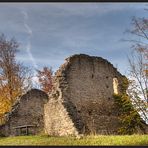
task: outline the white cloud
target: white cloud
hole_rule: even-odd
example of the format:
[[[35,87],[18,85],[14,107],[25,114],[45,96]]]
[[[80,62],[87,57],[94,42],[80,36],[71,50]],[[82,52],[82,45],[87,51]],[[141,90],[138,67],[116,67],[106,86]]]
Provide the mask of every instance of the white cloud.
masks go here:
[[[33,34],[31,29],[27,23],[26,23],[28,19],[28,15],[27,12],[23,11],[20,12],[23,14],[24,18],[24,27],[25,27],[28,34],[28,42],[26,48],[27,48],[27,52],[31,61],[32,61],[33,66],[36,70],[38,68],[37,64],[31,52],[31,40],[30,42],[31,38],[32,34]]]

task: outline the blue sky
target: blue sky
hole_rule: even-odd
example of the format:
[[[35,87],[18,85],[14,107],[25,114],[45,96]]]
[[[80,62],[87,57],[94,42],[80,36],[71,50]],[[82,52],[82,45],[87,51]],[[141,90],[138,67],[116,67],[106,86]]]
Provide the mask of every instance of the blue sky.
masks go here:
[[[133,16],[140,17],[148,17],[148,13],[143,9],[148,6],[144,3],[0,3],[0,33],[4,33],[8,38],[15,37],[20,44],[20,51],[17,56],[17,60],[21,61],[26,65],[30,66],[33,68],[39,68],[39,69],[43,66],[52,66],[53,70],[56,71],[60,65],[64,63],[64,59],[71,55],[76,54],[82,53],[105,58],[113,64],[123,74],[127,74],[128,67],[127,56],[130,52],[132,43],[122,41],[122,39],[133,39],[133,36],[123,32],[131,28],[131,19]]]

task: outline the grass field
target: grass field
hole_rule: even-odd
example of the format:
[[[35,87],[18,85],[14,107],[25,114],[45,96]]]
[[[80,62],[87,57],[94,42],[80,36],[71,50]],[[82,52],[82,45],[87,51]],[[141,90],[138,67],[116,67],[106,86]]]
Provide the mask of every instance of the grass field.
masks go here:
[[[76,146],[81,145],[95,145],[99,146],[106,145],[116,145],[120,146],[121,145],[125,145],[134,146],[132,145],[141,146],[148,146],[148,135],[140,135],[122,136],[103,136],[99,135],[101,136],[87,136],[80,139],[77,139],[73,137],[58,137],[40,136],[24,136],[10,137],[6,137],[0,138],[0,146],[5,145],[32,145],[37,146],[37,145],[41,146],[46,145],[56,145],[60,146],[65,145],[72,145]]]

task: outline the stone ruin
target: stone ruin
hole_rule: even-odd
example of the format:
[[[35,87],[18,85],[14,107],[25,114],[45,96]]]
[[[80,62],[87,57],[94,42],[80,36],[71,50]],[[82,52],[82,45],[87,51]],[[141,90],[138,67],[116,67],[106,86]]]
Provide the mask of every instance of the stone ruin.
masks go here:
[[[119,73],[116,68],[114,68],[112,64],[106,60],[100,57],[95,57],[81,54],[79,55],[74,55],[66,59],[66,61],[59,69],[56,73],[54,79],[54,87],[52,92],[49,98],[49,102],[45,106],[45,130],[47,134],[52,135],[65,135],[88,134],[117,134],[117,131],[120,126],[118,116],[118,111],[115,105],[113,94],[117,94],[121,92],[121,86],[124,76]]]
[[[115,107],[114,104],[113,94],[120,92],[120,83],[122,83],[122,76],[113,65],[106,60],[102,58],[88,56],[88,55],[81,54],[79,55],[75,55],[70,57],[66,59],[66,61],[59,69],[56,73],[54,79],[54,87],[52,93],[49,97],[49,102],[45,106],[45,131],[50,135],[65,135],[88,134],[94,133],[101,134],[111,134],[116,133],[119,126],[118,116],[118,112]]]
[[[100,57],[95,57],[82,54],[74,55],[66,59],[66,61],[59,69],[55,74],[53,81],[53,89],[50,95],[48,96],[43,92],[39,90],[32,90],[22,97],[21,96],[20,102],[16,111],[10,116],[8,121],[3,127],[5,130],[6,135],[17,135],[16,130],[12,127],[17,126],[21,126],[27,124],[34,125],[38,125],[35,127],[30,127],[30,133],[37,134],[42,131],[49,135],[64,136],[64,135],[95,134],[117,134],[117,131],[120,126],[118,115],[118,110],[115,105],[113,94],[117,94],[121,92],[121,86],[124,76],[119,73],[116,68],[114,68],[112,64],[106,60]]]
[[[4,136],[13,136],[22,135],[26,135],[26,130],[27,132],[27,135],[32,134],[34,135],[39,133],[44,132],[44,106],[48,101],[48,95],[42,91],[37,89],[33,89],[29,91],[28,92],[17,99],[12,108],[11,112],[5,114],[6,121],[4,125],[0,126],[0,134]],[[26,129],[27,127],[27,130]]]

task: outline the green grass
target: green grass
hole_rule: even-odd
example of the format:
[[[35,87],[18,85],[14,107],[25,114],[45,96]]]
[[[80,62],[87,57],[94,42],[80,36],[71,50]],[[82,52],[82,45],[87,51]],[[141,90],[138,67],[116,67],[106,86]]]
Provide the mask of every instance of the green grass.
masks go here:
[[[6,137],[0,138],[0,146],[5,145],[35,145],[33,146],[41,145],[39,146],[48,145],[76,145],[95,145],[99,146],[106,145],[119,145],[117,146],[123,145],[127,145],[131,146],[135,145],[144,146],[148,146],[148,135],[135,135],[127,136],[129,135],[123,136],[105,136],[99,135],[101,136],[86,136],[80,139],[77,139],[73,137],[59,137],[41,136],[22,136],[10,137]]]

